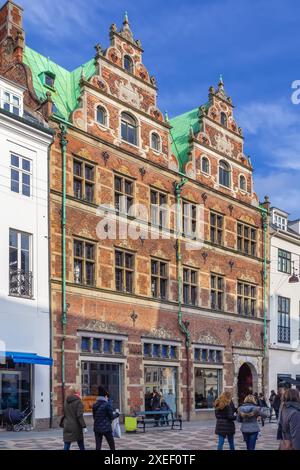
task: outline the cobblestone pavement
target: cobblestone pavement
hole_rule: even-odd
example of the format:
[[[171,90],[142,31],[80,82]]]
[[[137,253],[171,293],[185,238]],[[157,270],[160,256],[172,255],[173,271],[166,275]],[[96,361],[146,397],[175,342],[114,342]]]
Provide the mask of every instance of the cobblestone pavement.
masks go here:
[[[214,423],[200,424],[193,422],[193,423],[183,423],[183,430],[170,430],[166,429],[160,430],[150,428],[146,430],[145,434],[140,431],[135,434],[126,434],[123,432],[121,439],[116,439],[116,450],[214,450],[217,446],[217,438],[214,433]],[[62,447],[62,430],[51,430],[44,432],[23,432],[19,433],[11,432],[0,432],[0,450],[60,450]],[[275,423],[267,424],[262,428],[257,445],[257,450],[275,450],[279,447],[276,438],[277,425]],[[86,449],[94,449],[94,436],[90,429],[85,438]],[[246,449],[238,425],[235,440],[237,449]],[[77,444],[73,443],[72,448],[77,450]],[[108,449],[107,445],[104,438],[104,449]],[[226,442],[224,449],[228,449],[228,445]]]

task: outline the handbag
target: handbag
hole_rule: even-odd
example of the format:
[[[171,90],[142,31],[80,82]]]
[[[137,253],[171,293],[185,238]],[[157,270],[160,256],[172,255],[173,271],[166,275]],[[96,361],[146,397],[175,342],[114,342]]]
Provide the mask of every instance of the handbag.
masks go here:
[[[64,424],[65,416],[63,415],[60,420],[59,425],[59,427],[64,428]]]
[[[280,442],[279,449],[277,450],[294,450],[292,444],[291,440],[282,439]]]
[[[117,418],[113,421],[112,426],[112,430],[114,439],[115,438],[121,438],[121,430],[119,422],[119,418]]]

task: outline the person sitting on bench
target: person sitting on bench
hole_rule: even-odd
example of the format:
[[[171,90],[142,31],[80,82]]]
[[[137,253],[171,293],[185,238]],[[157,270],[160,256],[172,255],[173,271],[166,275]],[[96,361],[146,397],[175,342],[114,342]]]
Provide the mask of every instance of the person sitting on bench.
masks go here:
[[[160,407],[160,411],[171,411],[170,407],[169,406],[165,400],[166,399],[162,398]],[[162,415],[161,416],[160,420],[160,424],[162,427],[165,423],[168,427],[169,424],[169,420],[168,419],[169,414],[167,413]]]

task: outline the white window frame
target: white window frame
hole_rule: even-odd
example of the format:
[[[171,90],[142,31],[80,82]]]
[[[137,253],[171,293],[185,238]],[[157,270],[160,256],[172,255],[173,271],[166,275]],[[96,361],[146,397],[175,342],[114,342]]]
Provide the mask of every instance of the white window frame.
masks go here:
[[[11,192],[22,196],[27,198],[31,198],[33,194],[33,185],[32,187],[33,177],[32,171],[33,165],[33,161],[29,158],[23,156],[15,152],[10,151],[10,190]],[[11,170],[13,170],[18,171],[19,175],[19,191],[17,192],[12,190],[11,187],[12,178],[11,174]],[[30,195],[28,196],[22,192],[23,178],[22,179],[23,174],[26,174],[30,176]],[[19,162],[21,162],[21,166],[17,167],[13,165],[12,166],[11,160],[12,156],[15,156],[19,158]],[[22,165],[22,161],[25,160],[29,162],[30,164],[30,172],[23,170]]]
[[[101,103],[97,103],[97,104],[95,107],[95,115],[94,119],[97,125],[98,125],[101,127],[106,129],[109,128],[109,114],[107,108]],[[105,114],[105,120],[104,124],[100,123],[97,118],[98,110],[99,106],[100,107],[104,110]]]
[[[162,141],[161,137],[159,133],[155,131],[151,131],[150,136],[150,146],[151,150],[152,150],[157,153],[161,153],[162,151]],[[159,141],[158,149],[154,148],[152,145],[152,138],[154,134],[158,137]]]
[[[9,108],[10,106],[9,112],[14,113],[12,114],[22,117],[23,115],[23,89],[15,86],[9,82],[5,80],[0,80],[0,101],[1,101],[0,105],[2,109],[4,109],[4,105],[7,101],[5,98],[5,93],[8,93],[10,95]],[[12,97],[14,96],[19,99],[19,106],[15,106],[19,109],[19,114],[13,112],[13,102]]]

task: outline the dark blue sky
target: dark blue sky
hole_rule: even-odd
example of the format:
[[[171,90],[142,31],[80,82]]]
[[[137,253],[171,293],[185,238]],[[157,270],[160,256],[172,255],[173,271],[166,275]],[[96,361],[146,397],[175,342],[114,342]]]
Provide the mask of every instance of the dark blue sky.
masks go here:
[[[231,95],[236,106],[235,115],[240,126],[244,128],[245,140],[245,153],[250,155],[255,169],[256,190],[261,198],[266,194],[270,195],[272,204],[291,212],[291,218],[300,217],[300,106],[291,103],[291,85],[294,80],[300,80],[300,3],[296,0],[181,0],[127,0],[72,0],[20,0],[19,4],[24,7],[24,19],[27,44],[70,70],[84,63],[94,55],[94,46],[98,41],[105,49],[109,43],[109,26],[114,22],[120,27],[126,9],[134,35],[141,40],[144,50],[144,62],[151,74],[156,76],[159,88],[159,105],[162,111],[168,110],[170,118],[206,102],[209,85],[216,85],[222,73],[227,92]]]

